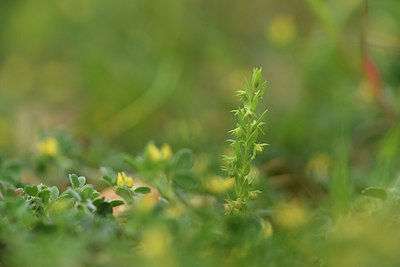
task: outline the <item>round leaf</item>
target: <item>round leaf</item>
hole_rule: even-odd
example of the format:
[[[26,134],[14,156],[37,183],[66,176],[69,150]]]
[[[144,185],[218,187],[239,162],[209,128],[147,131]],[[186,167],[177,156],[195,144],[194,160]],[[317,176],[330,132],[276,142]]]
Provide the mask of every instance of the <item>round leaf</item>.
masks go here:
[[[193,167],[194,161],[194,156],[191,150],[187,149],[182,149],[175,154],[173,162],[174,162],[174,167],[177,169],[190,169]]]
[[[181,170],[176,172],[173,178],[174,183],[178,186],[184,189],[188,190],[197,188],[200,184],[200,180],[198,176],[192,172],[188,170]]]
[[[25,193],[31,196],[36,196],[38,193],[38,189],[36,185],[31,185],[33,186],[26,185],[24,189]]]

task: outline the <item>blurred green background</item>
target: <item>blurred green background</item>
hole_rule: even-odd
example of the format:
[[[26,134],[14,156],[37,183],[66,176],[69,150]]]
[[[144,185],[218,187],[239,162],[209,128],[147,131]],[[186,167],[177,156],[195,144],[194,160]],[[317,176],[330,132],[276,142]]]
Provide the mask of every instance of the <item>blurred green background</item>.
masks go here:
[[[235,91],[244,87],[244,77],[250,77],[253,67],[263,67],[263,76],[268,82],[263,104],[269,108],[266,131],[262,141],[272,144],[259,160],[259,165],[270,175],[305,173],[321,182],[330,168],[329,175],[341,177],[332,186],[342,188],[350,179],[373,180],[383,169],[388,178],[396,171],[399,142],[398,122],[400,77],[400,6],[396,0],[369,1],[368,8],[362,0],[248,1],[175,0],[156,2],[146,1],[42,0],[0,1],[0,149],[6,156],[16,156],[35,150],[37,142],[44,136],[66,133],[82,145],[96,150],[87,154],[88,161],[104,158],[111,148],[131,153],[141,150],[150,139],[158,143],[169,142],[173,148],[190,147],[197,153],[205,152],[217,155],[225,149],[228,130],[234,126],[231,111],[239,104]],[[345,193],[338,189],[339,199]]]

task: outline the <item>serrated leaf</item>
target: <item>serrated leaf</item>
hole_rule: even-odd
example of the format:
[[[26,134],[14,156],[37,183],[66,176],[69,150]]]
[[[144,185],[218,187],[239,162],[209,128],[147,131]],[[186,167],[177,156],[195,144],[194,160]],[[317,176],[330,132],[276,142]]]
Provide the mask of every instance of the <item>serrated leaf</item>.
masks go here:
[[[181,188],[188,190],[194,189],[198,187],[200,184],[200,178],[195,174],[191,171],[187,170],[180,170],[176,171],[173,177],[173,180],[175,184]]]
[[[191,150],[187,149],[181,149],[175,154],[173,160],[173,164],[176,169],[190,169],[193,167],[194,161],[194,156]]]
[[[77,175],[75,174],[70,174],[69,177],[71,185],[73,189],[79,188],[79,180]]]
[[[385,189],[374,187],[370,187],[365,189],[361,192],[363,194],[361,195],[377,198],[384,200],[387,198],[387,193]]]
[[[150,193],[151,192],[151,188],[144,186],[140,186],[142,187],[137,187],[134,191],[135,193],[146,194]]]
[[[37,186],[35,185],[31,185],[33,186],[26,185],[24,188],[24,192],[29,195],[31,196],[35,196],[38,194],[38,190],[39,191]]]

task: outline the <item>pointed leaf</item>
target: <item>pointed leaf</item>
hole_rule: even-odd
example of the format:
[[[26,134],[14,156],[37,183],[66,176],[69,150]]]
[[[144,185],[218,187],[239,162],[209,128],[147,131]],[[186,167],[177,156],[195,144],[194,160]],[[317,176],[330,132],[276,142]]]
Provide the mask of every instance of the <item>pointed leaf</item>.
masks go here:
[[[124,204],[124,201],[120,200],[114,200],[110,202],[111,206],[114,207],[119,206]]]
[[[368,187],[362,191],[362,195],[371,197],[378,198],[384,200],[387,198],[387,193],[385,189],[374,187]]]
[[[142,187],[138,187],[133,191],[136,193],[147,194],[151,192],[151,188],[144,186],[140,186]]]

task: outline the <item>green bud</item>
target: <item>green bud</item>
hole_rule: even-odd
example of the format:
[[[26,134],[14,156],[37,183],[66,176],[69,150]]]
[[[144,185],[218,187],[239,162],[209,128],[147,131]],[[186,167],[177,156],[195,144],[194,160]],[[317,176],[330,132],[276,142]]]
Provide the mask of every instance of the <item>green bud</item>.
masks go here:
[[[227,204],[224,204],[224,208],[225,212],[229,214],[230,213],[232,212],[232,208],[231,205]]]
[[[243,130],[239,127],[235,129],[234,128],[233,132],[236,137],[241,137],[243,134]]]
[[[236,209],[240,210],[242,206],[242,202],[238,200],[236,201],[234,201],[234,206]]]
[[[258,198],[258,194],[257,193],[252,191],[253,192],[249,192],[249,199],[252,200],[256,200]]]
[[[22,188],[18,188],[14,190],[14,191],[17,196],[21,196],[24,191]]]
[[[256,69],[253,70],[252,85],[254,89],[258,88],[259,85],[261,80],[261,69],[254,68]]]
[[[263,152],[264,148],[263,146],[259,144],[255,144],[254,148],[257,154],[259,154]]]

